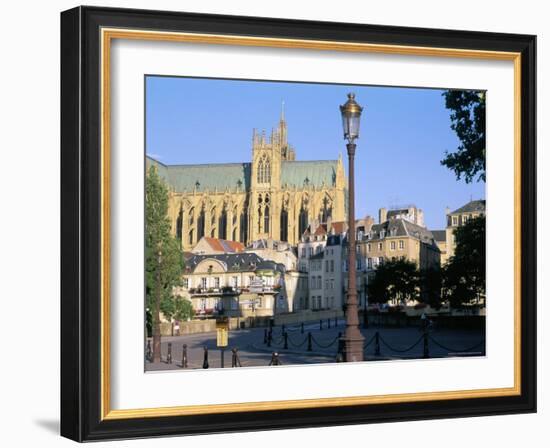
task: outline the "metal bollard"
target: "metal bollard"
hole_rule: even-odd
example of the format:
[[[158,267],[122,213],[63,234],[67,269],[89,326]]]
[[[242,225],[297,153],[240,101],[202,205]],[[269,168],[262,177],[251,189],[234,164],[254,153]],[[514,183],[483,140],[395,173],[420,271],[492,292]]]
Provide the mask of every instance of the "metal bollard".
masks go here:
[[[271,366],[276,366],[280,365],[279,354],[276,352],[274,352],[273,351],[271,360],[269,364]]]
[[[146,359],[150,362],[152,362],[153,355],[152,357],[152,355],[151,340],[148,340],[147,343]]]
[[[380,356],[380,345],[379,334],[378,330],[375,334],[375,356]]]
[[[425,358],[429,358],[430,356],[429,352],[428,337],[428,333],[429,332],[425,331],[424,332],[423,339],[424,337],[423,346],[423,357]]]
[[[331,327],[331,322],[330,318],[327,319],[328,329],[332,328]]]
[[[281,331],[284,335],[284,332],[285,334],[286,328],[285,324],[282,324]]]
[[[312,337],[311,332],[308,332],[308,342],[307,351],[312,351]]]
[[[271,347],[272,339],[272,333],[271,329],[268,333],[267,342],[267,346],[270,347]]]
[[[187,348],[187,344],[183,344],[182,351],[182,368],[186,368],[188,367]]]
[[[342,334],[340,331],[338,334],[338,346],[337,351],[336,362],[344,362],[344,342],[342,339]]]
[[[288,349],[288,333],[286,332],[285,331],[283,335],[284,337],[284,347],[282,348],[287,349]]]
[[[301,334],[304,334],[304,324],[302,321],[301,326]]]
[[[209,368],[208,355],[208,349],[205,345],[204,350],[204,357],[203,364],[202,368],[204,369],[208,369]]]
[[[322,319],[320,319],[319,324],[319,329],[322,330],[323,329],[322,324]]]
[[[167,361],[166,359],[167,364],[171,364],[172,362],[172,343],[170,342],[168,343],[167,352]]]
[[[268,340],[268,330],[266,329],[264,329],[264,344],[267,344]]]
[[[334,326],[337,327],[338,327],[338,319],[336,316],[334,319]]]
[[[230,351],[232,351],[232,363],[231,367],[233,368],[237,367],[237,348],[234,348]]]

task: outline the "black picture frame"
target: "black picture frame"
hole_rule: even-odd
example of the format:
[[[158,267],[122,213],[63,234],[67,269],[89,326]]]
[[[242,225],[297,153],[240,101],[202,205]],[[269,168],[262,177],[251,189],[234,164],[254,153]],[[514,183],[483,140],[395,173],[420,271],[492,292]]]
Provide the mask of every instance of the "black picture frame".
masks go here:
[[[78,7],[61,13],[61,348],[61,436],[80,441],[306,427],[536,412],[536,53],[536,36],[526,35],[293,20],[92,7]],[[512,396],[280,410],[101,420],[101,254],[100,250],[101,224],[101,203],[100,100],[101,96],[100,29],[104,27],[326,41],[356,42],[421,47],[516,52],[521,54],[521,242],[521,357],[520,362],[521,394]]]

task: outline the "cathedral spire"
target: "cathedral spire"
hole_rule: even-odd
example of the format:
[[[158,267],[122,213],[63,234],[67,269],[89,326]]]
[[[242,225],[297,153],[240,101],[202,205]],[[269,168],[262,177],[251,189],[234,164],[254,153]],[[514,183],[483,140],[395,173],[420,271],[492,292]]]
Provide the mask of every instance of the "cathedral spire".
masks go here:
[[[281,110],[279,126],[278,133],[279,133],[281,149],[282,148],[285,152],[288,145],[287,134],[287,127],[285,119],[285,113],[284,108],[285,104],[283,99],[281,106]]]

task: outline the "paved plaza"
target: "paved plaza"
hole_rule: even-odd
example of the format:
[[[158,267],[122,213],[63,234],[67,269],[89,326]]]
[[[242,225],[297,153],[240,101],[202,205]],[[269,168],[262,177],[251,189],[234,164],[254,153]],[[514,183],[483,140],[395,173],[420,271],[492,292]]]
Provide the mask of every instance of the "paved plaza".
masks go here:
[[[276,352],[281,365],[324,363],[336,362],[338,350],[338,335],[345,332],[345,323],[343,319],[336,322],[332,320],[330,329],[324,320],[322,330],[318,321],[304,324],[302,332],[302,325],[291,325],[284,327],[287,334],[286,345],[282,326],[273,327],[271,347],[265,342],[266,328],[253,328],[229,331],[229,344],[224,353],[224,366],[230,368],[232,364],[232,349],[236,347],[241,367],[268,366],[272,358],[272,353]],[[473,330],[434,328],[429,331],[426,338],[418,327],[408,327],[402,328],[371,326],[367,329],[360,329],[365,339],[365,360],[371,361],[382,360],[423,358],[425,353],[425,339],[427,339],[427,352],[430,358],[462,356],[485,356],[484,330]],[[221,351],[216,345],[216,332],[208,332],[197,334],[162,338],[162,362],[154,364],[146,361],[145,370],[182,369],[182,355],[183,345],[187,344],[187,369],[203,368],[205,346],[208,350],[208,368],[221,368]],[[172,363],[167,363],[168,346],[171,342]]]

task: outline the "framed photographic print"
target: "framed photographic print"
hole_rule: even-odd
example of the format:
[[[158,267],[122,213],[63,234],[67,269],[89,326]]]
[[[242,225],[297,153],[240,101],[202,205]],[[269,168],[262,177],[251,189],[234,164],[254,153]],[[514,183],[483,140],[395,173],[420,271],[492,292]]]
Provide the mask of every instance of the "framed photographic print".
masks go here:
[[[80,7],[61,13],[62,329],[61,434],[78,441],[333,425],[530,412],[536,412],[536,279],[535,36],[88,7]]]

